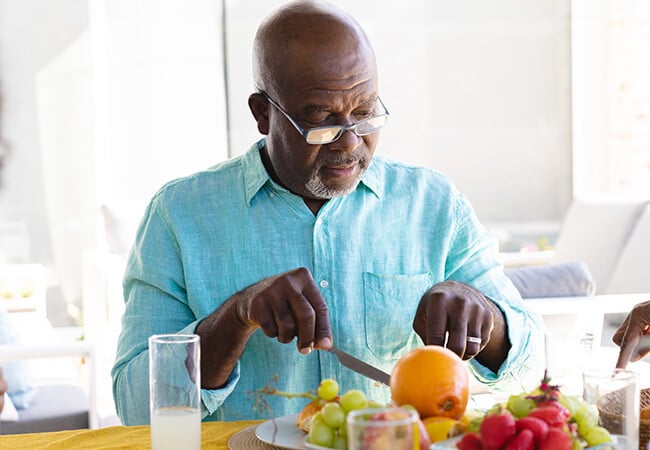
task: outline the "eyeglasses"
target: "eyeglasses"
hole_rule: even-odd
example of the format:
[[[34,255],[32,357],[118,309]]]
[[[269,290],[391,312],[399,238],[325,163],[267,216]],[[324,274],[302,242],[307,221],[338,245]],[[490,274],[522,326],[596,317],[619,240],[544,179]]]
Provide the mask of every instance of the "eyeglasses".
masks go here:
[[[258,92],[265,97],[273,106],[281,112],[305,139],[308,144],[317,145],[322,145],[331,143],[337,141],[346,131],[351,131],[360,137],[372,134],[376,132],[386,124],[389,113],[387,109],[379,97],[376,97],[385,112],[349,125],[333,125],[304,129],[275,101],[265,92],[261,90]]]

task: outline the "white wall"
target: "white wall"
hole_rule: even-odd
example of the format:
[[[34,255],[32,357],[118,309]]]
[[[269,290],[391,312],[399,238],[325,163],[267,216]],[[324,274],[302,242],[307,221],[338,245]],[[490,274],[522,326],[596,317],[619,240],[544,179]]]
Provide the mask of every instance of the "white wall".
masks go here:
[[[0,0],[0,78],[5,96],[4,133],[15,149],[5,172],[6,184],[0,195],[0,219],[18,219],[26,223],[29,260],[49,265],[65,256],[71,268],[87,239],[94,239],[92,206],[148,198],[164,181],[213,164],[226,157],[225,112],[221,51],[221,3],[217,0]],[[436,168],[449,175],[470,198],[484,222],[560,221],[571,198],[570,57],[569,0],[456,0],[423,0],[403,2],[368,0],[336,0],[363,23],[375,45],[380,69],[381,96],[392,113],[377,151],[391,157]],[[250,64],[252,38],[259,21],[282,1],[276,0],[227,0],[229,80],[232,154],[242,154],[258,136],[246,102],[252,88]],[[83,228],[72,241],[61,238],[75,233],[75,227]]]
[[[351,12],[367,30],[376,50],[380,72],[381,96],[391,113],[377,151],[394,158],[432,167],[449,175],[469,197],[483,220],[489,222],[560,221],[571,199],[571,139],[570,2],[566,0],[503,0],[486,2],[479,0],[426,0],[403,2],[378,2],[374,0],[339,0],[334,2]],[[229,73],[234,153],[243,153],[258,136],[245,100],[252,91],[250,51],[255,30],[261,19],[283,1],[260,2],[230,0],[228,4]]]
[[[183,2],[172,0],[144,0],[136,3],[129,0],[0,0],[0,77],[5,101],[3,133],[14,149],[6,168],[6,183],[0,198],[0,222],[12,220],[26,224],[25,250],[13,249],[7,259],[43,262],[50,267],[54,285],[59,285],[68,303],[80,304],[82,259],[84,251],[95,246],[97,234],[102,232],[100,206],[105,204],[118,210],[126,205],[140,217],[148,198],[166,181],[204,168],[226,158],[225,107],[220,33],[221,12],[220,3],[210,0]],[[132,208],[132,202],[139,202],[140,209]]]

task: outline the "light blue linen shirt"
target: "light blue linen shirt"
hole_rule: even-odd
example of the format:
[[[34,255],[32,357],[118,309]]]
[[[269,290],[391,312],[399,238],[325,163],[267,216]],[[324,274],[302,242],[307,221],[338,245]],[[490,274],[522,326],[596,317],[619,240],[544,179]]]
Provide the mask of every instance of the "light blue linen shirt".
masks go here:
[[[329,308],[333,339],[338,347],[388,372],[404,353],[423,344],[411,326],[418,303],[427,289],[444,280],[454,280],[471,285],[498,304],[507,320],[512,349],[497,374],[473,360],[469,364],[474,375],[489,388],[520,388],[525,377],[539,378],[538,365],[543,333],[541,318],[529,312],[496,259],[496,242],[478,221],[469,203],[447,178],[433,170],[392,162],[376,155],[354,193],[327,201],[315,217],[300,198],[272,181],[264,168],[259,151],[265,143],[261,140],[242,156],[223,162],[208,170],[168,183],[153,197],[140,224],[124,277],[125,313],[112,377],[117,412],[125,425],[149,423],[147,338],[152,334],[193,332],[199,322],[235,293],[267,277],[299,267],[309,268]],[[380,402],[390,401],[389,389],[347,370],[329,352],[315,351],[302,356],[294,343],[284,345],[256,330],[224,388],[202,391],[203,420],[227,420],[258,419],[297,413],[307,401],[266,395],[271,411],[255,410],[251,392],[268,384],[277,373],[276,388],[292,392],[313,391],[323,377],[338,379],[342,392],[355,387]]]

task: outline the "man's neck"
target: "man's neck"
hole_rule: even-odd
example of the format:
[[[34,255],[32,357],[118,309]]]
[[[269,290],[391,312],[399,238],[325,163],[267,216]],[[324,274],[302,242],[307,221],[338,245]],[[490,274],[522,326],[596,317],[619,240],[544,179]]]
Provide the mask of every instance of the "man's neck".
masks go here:
[[[262,162],[264,166],[272,180],[281,186],[291,191],[288,187],[283,184],[277,175],[268,156],[266,146],[260,150]],[[327,202],[327,199],[317,199],[301,196],[306,205],[315,217],[323,205]]]

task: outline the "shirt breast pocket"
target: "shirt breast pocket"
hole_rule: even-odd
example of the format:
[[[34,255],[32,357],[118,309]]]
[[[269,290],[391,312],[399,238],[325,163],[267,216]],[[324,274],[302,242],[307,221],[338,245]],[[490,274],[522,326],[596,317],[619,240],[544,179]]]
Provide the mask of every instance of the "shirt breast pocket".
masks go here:
[[[432,285],[433,275],[429,273],[411,275],[391,274],[379,274],[363,272],[364,292],[364,313],[366,344],[370,351],[378,358],[385,361],[398,359],[403,353],[404,349],[414,347],[417,336],[413,330],[412,323],[417,307],[422,296]]]

